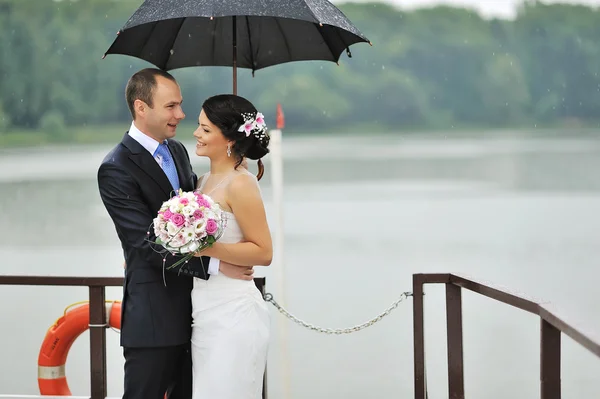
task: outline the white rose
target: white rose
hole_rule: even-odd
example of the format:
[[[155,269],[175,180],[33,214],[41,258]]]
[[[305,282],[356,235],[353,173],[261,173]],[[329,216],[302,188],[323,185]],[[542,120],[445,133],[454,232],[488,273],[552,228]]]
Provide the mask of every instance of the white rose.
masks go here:
[[[169,221],[166,226],[166,230],[169,235],[171,236],[175,235],[178,231],[179,229],[176,225]]]
[[[195,197],[196,198],[194,194],[190,192],[186,192],[180,197],[187,199],[189,202],[194,201],[195,201]]]
[[[195,222],[193,226],[195,234],[199,235],[200,234],[204,233],[206,226],[204,220],[199,220]]]
[[[193,227],[191,225],[190,227],[186,227],[181,230],[181,235],[182,233],[184,243],[186,244],[195,239],[195,232]]]
[[[189,205],[184,207],[183,208],[181,212],[184,216],[188,217],[192,215],[196,209]]]
[[[172,203],[169,208],[172,213],[180,213],[180,212],[183,207],[183,205],[177,201],[177,202]]]

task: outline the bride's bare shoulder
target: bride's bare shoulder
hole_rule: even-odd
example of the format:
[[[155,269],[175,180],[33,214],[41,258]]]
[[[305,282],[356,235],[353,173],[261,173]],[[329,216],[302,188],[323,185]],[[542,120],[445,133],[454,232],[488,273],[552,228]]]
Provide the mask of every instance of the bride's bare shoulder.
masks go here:
[[[239,172],[233,177],[229,186],[230,195],[234,195],[238,196],[240,195],[256,193],[260,194],[259,191],[258,181],[256,177],[249,172],[244,170]]]

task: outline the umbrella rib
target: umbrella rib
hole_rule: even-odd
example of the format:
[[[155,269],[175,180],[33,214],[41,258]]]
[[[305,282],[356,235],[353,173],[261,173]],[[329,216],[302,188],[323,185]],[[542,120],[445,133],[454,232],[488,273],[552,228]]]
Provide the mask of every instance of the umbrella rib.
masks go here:
[[[315,23],[319,23],[320,25],[320,21],[316,16],[314,12],[311,8],[311,6],[304,1],[304,4],[307,8],[313,17],[315,21]]]
[[[341,35],[340,31],[336,29],[335,31],[338,36],[340,40],[344,45],[344,47],[348,52],[349,55],[349,47],[346,43]],[[341,56],[342,52],[340,52],[340,53],[338,56],[338,61]],[[351,57],[351,55],[348,56]]]
[[[146,40],[143,45],[140,52],[140,55],[142,55],[146,48],[149,43],[153,33],[155,30],[159,22],[158,21],[152,24],[152,28],[150,34],[148,34]]]
[[[169,47],[170,47],[167,58],[165,64],[165,71],[167,66],[167,65],[171,57],[174,53],[175,52],[172,53],[171,51],[181,31],[181,28],[184,23],[186,19],[187,18],[182,18],[181,22],[177,31],[177,33],[172,41]]]
[[[288,41],[282,28],[278,18],[274,18],[275,21],[281,33],[281,35],[283,38],[290,61],[292,61],[292,57]]]
[[[254,75],[255,67],[254,62],[254,58],[252,46],[251,34],[249,17],[246,15],[245,17],[247,26],[248,38],[250,51],[251,65],[252,72]]]
[[[337,62],[335,54],[332,49],[330,45],[322,31],[321,27],[316,25],[316,24],[312,26],[315,26],[322,38],[333,58]],[[337,33],[337,31],[335,28],[334,31],[335,29]]]

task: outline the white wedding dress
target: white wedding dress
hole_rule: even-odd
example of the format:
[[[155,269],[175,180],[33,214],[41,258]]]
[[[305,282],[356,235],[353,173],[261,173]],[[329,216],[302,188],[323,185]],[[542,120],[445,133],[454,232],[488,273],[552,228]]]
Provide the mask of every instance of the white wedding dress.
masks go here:
[[[191,344],[193,368],[193,399],[258,399],[262,397],[263,377],[266,365],[268,344],[270,333],[270,317],[266,303],[254,282],[230,278],[220,273],[210,276],[208,280],[195,278],[192,293],[192,313],[193,319]],[[227,221],[224,233],[218,242],[227,243],[236,243],[242,241],[244,237],[233,213],[226,211]],[[205,175],[199,188],[201,190],[208,176]],[[205,193],[217,201],[220,200],[211,193]]]

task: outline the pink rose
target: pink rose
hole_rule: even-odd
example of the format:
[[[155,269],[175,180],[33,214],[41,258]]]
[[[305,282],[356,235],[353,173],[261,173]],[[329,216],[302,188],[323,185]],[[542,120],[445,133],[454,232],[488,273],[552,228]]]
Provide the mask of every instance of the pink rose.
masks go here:
[[[202,198],[197,201],[200,207],[201,206],[202,206],[206,208],[210,208],[211,206],[209,202],[206,199]]]
[[[170,220],[173,215],[173,214],[168,208],[163,214],[163,218],[166,220]]]
[[[195,210],[193,214],[193,218],[198,219],[202,219],[204,216],[202,211],[198,209],[196,210]]]
[[[189,200],[186,198],[182,198],[179,200],[180,204],[184,205],[188,205],[189,204]]]
[[[180,227],[184,225],[185,223],[185,218],[180,214],[174,214],[171,218],[171,222],[176,225],[174,226]]]
[[[215,220],[211,219],[209,219],[206,224],[206,232],[211,235],[212,235],[217,232],[218,228],[218,226]]]

